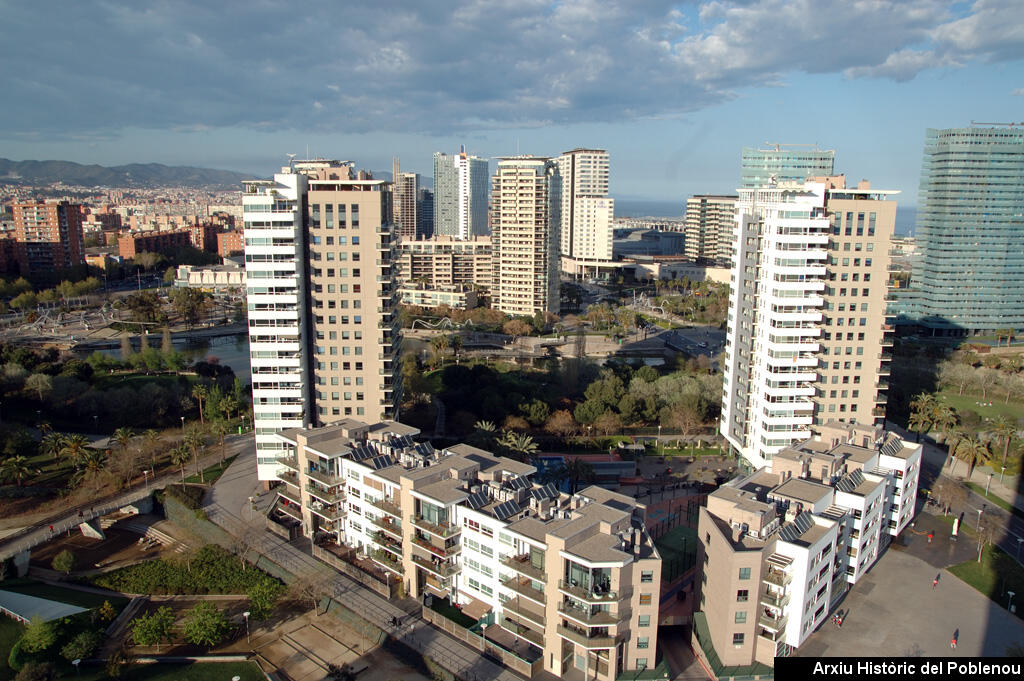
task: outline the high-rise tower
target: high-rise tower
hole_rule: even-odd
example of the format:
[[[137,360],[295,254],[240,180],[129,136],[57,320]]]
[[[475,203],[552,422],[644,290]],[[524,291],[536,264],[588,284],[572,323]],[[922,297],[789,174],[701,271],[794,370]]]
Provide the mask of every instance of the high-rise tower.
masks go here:
[[[466,239],[476,235],[488,234],[487,224],[488,202],[487,198],[488,180],[488,160],[469,155],[463,150],[458,154],[451,155],[438,152],[434,154],[434,234]]]
[[[497,171],[492,179],[492,221],[493,265],[492,304],[494,308],[511,315],[533,315],[539,312],[559,312],[559,283],[558,272],[560,185],[557,163],[547,158],[526,156],[499,159]]]
[[[891,192],[872,190],[867,182],[847,189],[843,175],[772,183],[740,189],[734,242],[721,429],[731,446],[754,468],[769,465],[776,452],[811,436],[811,426],[833,420],[872,425],[883,421],[889,346],[885,301],[887,286],[888,244],[893,231],[896,205]]]
[[[401,394],[400,373],[394,370],[399,346],[392,267],[394,242],[391,184],[356,172],[352,163],[320,160],[292,162],[270,181],[243,182],[243,207],[254,419],[259,479],[275,480],[280,444],[271,434],[285,429],[332,422],[347,417],[394,418]]]
[[[42,201],[16,202],[12,204],[14,223],[15,254],[22,276],[53,274],[69,268],[84,264],[84,245],[81,205],[59,200]]]
[[[609,156],[606,150],[577,148],[563,153],[557,160],[561,180],[560,235],[561,271],[584,276],[589,266],[596,271],[602,265],[608,266],[612,260],[614,200],[608,197],[609,185]]]
[[[736,219],[735,214],[737,196],[721,195],[696,195],[687,199],[685,214],[685,231],[684,252],[687,257],[695,260],[713,263],[729,263],[732,246],[732,234]]]
[[[899,314],[898,322],[912,322],[928,328],[932,334],[955,336],[1006,329],[1024,329],[1024,189],[1024,127],[1018,124],[999,127],[977,127],[927,130],[918,200],[916,246],[910,289],[901,293],[893,311]]]

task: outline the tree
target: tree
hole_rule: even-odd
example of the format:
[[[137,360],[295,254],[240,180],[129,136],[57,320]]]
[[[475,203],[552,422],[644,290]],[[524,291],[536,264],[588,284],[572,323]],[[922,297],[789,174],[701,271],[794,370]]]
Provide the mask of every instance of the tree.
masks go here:
[[[986,368],[980,368],[975,371],[975,381],[977,386],[982,392],[983,399],[987,399],[987,392],[995,386],[1000,376],[999,372],[994,369]]]
[[[193,426],[186,433],[183,443],[192,454],[196,470],[196,474],[200,477],[200,482],[204,484],[204,472],[200,469],[199,462],[199,455],[206,445],[204,434],[202,430]]]
[[[76,560],[74,555],[70,550],[66,549],[57,554],[53,559],[51,564],[53,569],[68,575],[74,567]]]
[[[486,420],[479,420],[474,425],[475,430],[474,435],[474,439],[484,447],[488,447],[492,446],[497,436],[498,430],[496,426],[492,421]]]
[[[217,437],[221,450],[221,462],[222,466],[226,458],[226,437],[230,432],[230,426],[226,420],[222,419],[219,419],[211,423],[211,432]]]
[[[154,429],[147,429],[143,434],[143,449],[152,459],[154,471],[157,463],[157,454],[159,450],[161,442],[161,438],[159,432]]]
[[[176,288],[171,291],[170,297],[173,308],[181,317],[186,324],[186,328],[190,329],[198,323],[210,305],[211,295],[198,289],[186,288]]]
[[[595,430],[600,434],[607,436],[621,432],[622,426],[622,421],[618,414],[613,411],[608,410],[595,419],[593,425]]]
[[[102,636],[98,631],[87,630],[79,633],[61,649],[61,656],[70,661],[77,659],[90,658],[102,640]]]
[[[545,431],[565,440],[577,432],[578,428],[571,412],[567,410],[556,410],[548,419],[544,426]]]
[[[31,475],[32,469],[29,464],[27,457],[20,455],[7,458],[0,466],[0,474],[6,480],[15,480],[18,487],[21,487],[23,480]]]
[[[198,401],[201,425],[204,424],[203,415],[203,402],[208,396],[208,391],[205,385],[197,384],[192,388],[192,396]]]
[[[287,596],[290,600],[297,602],[311,605],[315,615],[319,616],[319,604],[322,599],[328,595],[323,581],[306,575],[298,576],[288,587]]]
[[[100,622],[104,623],[112,621],[117,615],[117,611],[110,602],[109,600],[105,600],[101,607],[97,610],[97,615]]]
[[[40,652],[46,650],[56,642],[57,638],[57,633],[56,628],[52,622],[43,621],[39,615],[34,615],[26,627],[21,639],[21,648],[27,652]]]
[[[170,607],[162,606],[150,614],[137,617],[132,621],[132,637],[136,645],[149,646],[156,646],[158,650],[160,645],[171,642],[173,627],[175,620],[174,614]]]
[[[1000,415],[992,420],[992,424],[993,430],[997,437],[1001,438],[1004,442],[1001,466],[1005,468],[1008,454],[1011,443],[1017,432],[1016,426],[1009,421],[1005,416]]]
[[[932,426],[942,432],[944,438],[948,438],[950,431],[958,425],[958,418],[954,409],[948,405],[940,404],[933,411]]]
[[[955,457],[966,462],[968,467],[967,474],[967,478],[970,478],[976,465],[988,460],[991,454],[989,449],[987,443],[976,437],[969,437],[960,441],[955,449]]]
[[[90,443],[87,437],[78,433],[67,436],[64,440],[64,445],[59,453],[71,463],[78,467],[88,451],[92,450]]]
[[[499,439],[498,444],[505,448],[517,458],[522,461],[530,459],[536,455],[538,451],[538,446],[531,436],[509,430],[503,432],[503,436]]]
[[[504,323],[502,329],[503,333],[513,337],[513,340],[521,336],[529,335],[533,329],[533,327],[530,322],[517,318]]]
[[[54,431],[49,431],[41,439],[39,445],[39,452],[44,455],[55,459],[59,456],[65,444],[66,438],[64,434]]]
[[[41,662],[35,661],[28,661],[22,668],[14,678],[14,681],[51,681],[57,678],[57,669],[51,662],[45,661]]]
[[[703,424],[703,421],[700,409],[695,400],[689,400],[683,399],[668,409],[666,420],[670,426],[680,431],[684,438],[688,438],[699,432]]]
[[[950,509],[960,507],[967,503],[969,495],[966,488],[962,485],[955,481],[945,477],[939,477],[932,489],[932,498],[944,508],[944,514],[948,515]]]
[[[185,640],[196,645],[211,649],[223,641],[231,627],[224,613],[210,601],[202,601],[187,612],[182,630]]]
[[[589,481],[593,480],[595,473],[593,466],[588,462],[578,457],[574,457],[565,459],[565,468],[568,479],[570,488],[570,494],[575,494],[577,490],[580,481]]]
[[[189,460],[190,453],[187,447],[183,445],[180,445],[172,449],[170,455],[172,463],[180,467],[182,483],[184,485],[185,481],[184,468],[185,463]]]
[[[29,376],[25,382],[25,389],[36,393],[40,402],[44,400],[45,396],[49,394],[53,386],[52,377],[45,374],[37,373]]]
[[[908,421],[908,427],[916,433],[916,442],[920,442],[922,432],[928,430],[931,424],[931,420],[928,414],[916,410],[912,412]]]
[[[539,399],[535,398],[527,402],[523,403],[518,406],[520,412],[527,421],[533,426],[538,427],[544,424],[550,416],[550,408],[547,403]]]
[[[248,594],[250,601],[249,609],[251,617],[257,620],[265,620],[269,618],[283,592],[283,587],[268,580],[261,580],[250,587]]]
[[[123,452],[127,451],[128,447],[135,435],[134,431],[129,427],[122,426],[115,430],[112,435],[112,439],[116,441],[121,448]]]

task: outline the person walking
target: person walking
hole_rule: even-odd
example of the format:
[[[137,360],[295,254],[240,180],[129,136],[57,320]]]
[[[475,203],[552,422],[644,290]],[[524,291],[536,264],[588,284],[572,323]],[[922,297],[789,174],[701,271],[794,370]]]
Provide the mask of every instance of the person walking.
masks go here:
[[[939,576],[937,575],[933,580],[933,588],[934,590],[937,586],[939,581]]]
[[[956,635],[954,635],[951,640],[951,641],[950,645],[951,649],[956,649],[957,645],[957,640],[958,640]]]

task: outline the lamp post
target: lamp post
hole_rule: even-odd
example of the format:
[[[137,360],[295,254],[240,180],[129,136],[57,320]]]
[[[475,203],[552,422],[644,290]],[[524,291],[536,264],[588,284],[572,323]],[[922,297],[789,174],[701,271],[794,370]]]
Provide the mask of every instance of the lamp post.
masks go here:
[[[1023,541],[1024,543],[1024,538],[1018,537],[1017,540],[1017,559],[1019,563],[1020,561],[1020,557],[1021,545]]]
[[[1005,472],[1005,466],[1002,466],[1001,469],[1000,482],[1002,485]]]
[[[185,427],[185,417],[183,416],[180,417],[182,430],[184,433]]]
[[[248,611],[242,612],[245,623],[247,636],[247,641],[251,646],[251,639],[249,625],[249,620],[250,612]]]
[[[994,474],[990,472],[988,480],[986,485],[986,489],[985,493],[986,497],[989,495],[989,491],[992,480]]]
[[[662,453],[661,436],[662,426],[660,423],[658,426],[658,451],[660,457]]]
[[[148,490],[148,475],[150,471],[148,469],[144,469],[142,472],[144,473],[145,487],[146,490]]]
[[[981,520],[984,508],[984,507],[978,509],[978,523],[977,527],[978,533],[978,562],[981,563],[983,542],[982,539]]]
[[[1015,591],[1007,591],[1008,597],[1008,602],[1007,607],[1008,611],[1013,612],[1011,608],[1012,600],[1013,596],[1015,595]]]
[[[94,431],[98,433],[98,415],[94,414],[93,416],[94,422]]]
[[[73,660],[72,659],[71,664],[75,667],[76,671],[76,676],[80,676],[80,668],[79,666],[81,662],[81,658],[77,658]]]

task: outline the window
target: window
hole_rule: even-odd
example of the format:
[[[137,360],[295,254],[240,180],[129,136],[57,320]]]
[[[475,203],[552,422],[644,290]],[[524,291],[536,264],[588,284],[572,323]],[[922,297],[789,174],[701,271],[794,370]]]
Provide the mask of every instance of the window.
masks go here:
[[[744,633],[733,633],[733,646],[742,646],[744,642]]]
[[[749,591],[744,589],[745,590],[738,590],[736,598],[737,602],[747,602],[749,599]]]
[[[645,670],[647,667],[647,658],[637,658],[637,670]]]
[[[751,568],[747,567],[742,567],[744,568],[739,568],[739,580],[749,580],[751,575]]]
[[[747,611],[739,611],[735,613],[734,622],[738,624],[742,624],[746,623],[747,619]]]
[[[649,583],[653,582],[653,571],[642,571],[641,576],[641,583]]]
[[[638,627],[650,627],[650,615],[639,615],[638,618]]]
[[[637,642],[637,649],[649,649],[649,637],[638,637]]]
[[[639,605],[650,605],[652,602],[652,595],[648,593],[645,594],[641,593],[639,600]]]

